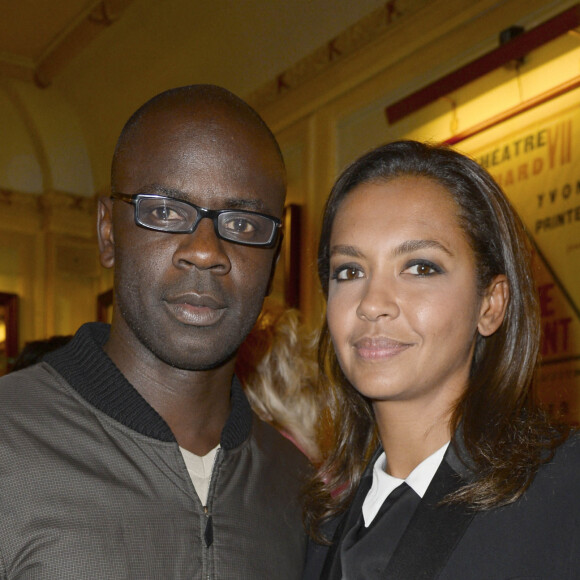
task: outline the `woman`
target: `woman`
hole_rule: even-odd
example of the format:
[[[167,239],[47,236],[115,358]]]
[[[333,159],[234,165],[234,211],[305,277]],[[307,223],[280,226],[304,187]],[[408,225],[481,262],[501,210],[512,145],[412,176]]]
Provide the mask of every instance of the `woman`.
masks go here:
[[[522,224],[502,192],[487,172],[469,158],[446,148],[402,140],[379,148],[356,160],[338,179],[327,202],[319,248],[319,275],[327,301],[327,321],[321,337],[320,364],[326,387],[332,394],[331,412],[336,426],[332,449],[309,487],[306,498],[306,521],[313,539],[304,578],[360,579],[391,578],[427,579],[580,578],[580,499],[580,446],[564,427],[551,425],[536,405],[532,393],[540,339],[537,301]]]

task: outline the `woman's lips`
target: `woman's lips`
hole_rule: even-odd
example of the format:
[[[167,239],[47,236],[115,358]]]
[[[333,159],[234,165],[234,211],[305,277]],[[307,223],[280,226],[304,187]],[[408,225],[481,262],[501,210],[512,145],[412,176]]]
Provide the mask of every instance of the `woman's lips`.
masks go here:
[[[365,337],[354,342],[354,347],[357,352],[358,356],[364,359],[371,360],[390,358],[399,354],[412,346],[410,343],[406,343],[383,337]]]

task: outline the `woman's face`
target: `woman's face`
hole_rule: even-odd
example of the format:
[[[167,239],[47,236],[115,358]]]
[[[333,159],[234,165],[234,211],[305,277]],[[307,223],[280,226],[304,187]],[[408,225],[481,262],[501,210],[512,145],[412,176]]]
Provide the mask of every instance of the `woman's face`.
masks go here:
[[[349,193],[340,205],[333,224],[330,242],[330,273],[327,316],[329,329],[342,370],[358,391],[373,401],[417,401],[424,405],[448,410],[466,388],[477,333],[490,334],[485,321],[489,315],[492,298],[478,295],[474,254],[458,221],[457,206],[445,188],[430,179],[419,177],[400,177],[386,183],[368,183],[359,185]]]

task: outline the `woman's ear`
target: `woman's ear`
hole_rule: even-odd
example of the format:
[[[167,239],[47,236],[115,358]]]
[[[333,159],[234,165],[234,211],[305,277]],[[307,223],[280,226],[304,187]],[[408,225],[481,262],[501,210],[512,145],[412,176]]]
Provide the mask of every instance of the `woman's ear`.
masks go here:
[[[504,319],[509,299],[509,284],[506,276],[502,274],[495,277],[489,285],[481,303],[480,316],[478,324],[478,331],[483,336],[490,336],[500,327]]]
[[[101,197],[98,202],[97,225],[98,240],[100,255],[100,261],[103,267],[110,268],[114,266],[114,247],[113,224],[113,203],[111,199],[107,197]]]

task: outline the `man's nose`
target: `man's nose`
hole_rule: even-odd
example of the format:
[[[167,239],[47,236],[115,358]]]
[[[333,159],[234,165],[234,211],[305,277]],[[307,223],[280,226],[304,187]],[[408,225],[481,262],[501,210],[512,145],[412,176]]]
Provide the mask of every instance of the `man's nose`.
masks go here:
[[[208,218],[202,218],[194,231],[190,234],[173,234],[178,240],[178,244],[173,256],[173,264],[179,268],[188,268],[193,266],[200,270],[213,270],[219,274],[227,274],[231,268],[230,260],[226,252],[228,242],[221,239],[216,234],[213,220]]]

